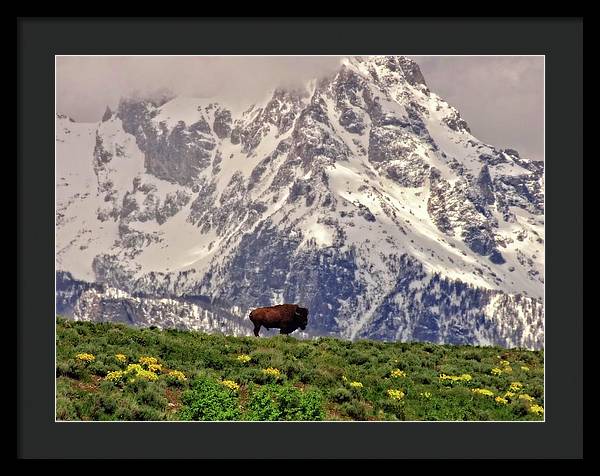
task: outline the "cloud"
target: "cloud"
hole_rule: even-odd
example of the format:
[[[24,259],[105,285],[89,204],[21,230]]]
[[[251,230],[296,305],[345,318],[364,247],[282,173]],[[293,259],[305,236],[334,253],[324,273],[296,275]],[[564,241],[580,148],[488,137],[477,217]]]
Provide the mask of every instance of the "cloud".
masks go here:
[[[160,88],[168,88],[177,94],[198,97],[226,96],[231,100],[249,105],[261,99],[269,90],[279,86],[293,86],[300,85],[313,78],[327,75],[338,68],[341,57],[278,57],[176,56],[154,57],[145,56],[113,57],[97,57],[57,56],[57,111],[68,114],[78,121],[98,121],[107,106],[115,107],[122,96],[128,96],[134,93],[149,94]]]
[[[543,161],[544,110],[544,58],[540,56],[503,56],[429,57],[411,56],[420,66],[430,89],[457,108],[477,138],[496,147],[517,149],[524,157]]]
[[[120,98],[135,93],[148,94],[165,87],[178,94],[201,97],[226,96],[240,107],[259,101],[272,89],[279,86],[296,86],[316,77],[326,76],[338,68],[341,57],[329,56],[136,56],[61,56],[57,57],[56,88],[57,111],[69,115],[79,121],[91,122],[99,120],[107,105],[114,109]],[[517,149],[523,156],[543,160],[543,57],[524,57],[472,56],[468,57],[412,56],[420,65],[430,89],[459,109],[476,137],[496,147]]]

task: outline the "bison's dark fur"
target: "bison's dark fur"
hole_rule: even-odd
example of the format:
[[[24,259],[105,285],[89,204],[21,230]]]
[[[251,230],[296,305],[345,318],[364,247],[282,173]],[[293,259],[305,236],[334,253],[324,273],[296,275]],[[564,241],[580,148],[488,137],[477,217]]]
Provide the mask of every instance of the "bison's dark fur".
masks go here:
[[[264,307],[255,309],[250,313],[249,318],[254,325],[254,335],[258,337],[261,325],[268,329],[275,328],[280,328],[280,334],[289,334],[298,328],[305,330],[308,320],[308,309],[299,306],[294,304],[285,304],[269,307]]]

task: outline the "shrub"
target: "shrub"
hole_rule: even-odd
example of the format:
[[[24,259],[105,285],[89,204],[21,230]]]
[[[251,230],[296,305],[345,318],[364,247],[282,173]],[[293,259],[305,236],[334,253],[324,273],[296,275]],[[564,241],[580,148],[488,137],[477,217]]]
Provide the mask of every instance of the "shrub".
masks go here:
[[[275,421],[281,419],[281,412],[278,404],[272,396],[272,393],[266,385],[260,387],[252,392],[248,405],[249,412],[247,418],[251,420],[268,421]]]
[[[64,361],[57,361],[57,369],[56,373],[57,377],[61,377],[61,376],[73,378],[78,378],[84,373],[84,369],[75,362],[68,360]]]
[[[271,421],[281,420],[294,421],[313,421],[322,420],[324,416],[322,395],[318,392],[314,390],[303,391],[291,385],[279,385],[269,384],[252,388],[248,403],[249,412],[248,416],[250,420]]]
[[[349,401],[352,399],[352,393],[347,389],[343,387],[339,387],[337,388],[331,392],[330,397],[332,400],[338,403],[341,403]]]
[[[56,420],[73,420],[77,418],[76,408],[73,402],[70,398],[63,396],[57,396],[56,407]]]
[[[187,420],[220,421],[240,420],[241,414],[236,394],[231,390],[219,383],[204,376],[200,376],[194,381],[190,390],[184,392],[182,396],[182,403],[185,405],[181,412],[182,419]]]
[[[344,414],[352,418],[353,420],[364,421],[368,419],[369,409],[367,405],[359,400],[355,399],[351,401],[343,403],[340,407],[340,411]]]
[[[351,350],[349,354],[347,360],[349,364],[356,365],[362,365],[368,362],[369,362],[370,358],[369,354],[367,352],[363,352],[355,350]]]
[[[168,402],[164,396],[161,388],[154,385],[147,385],[144,389],[140,391],[136,397],[136,401],[146,406],[152,407],[155,409],[159,409],[163,410],[166,406]]]
[[[338,384],[341,377],[341,370],[333,368],[329,366],[325,366],[317,365],[309,373],[308,378],[302,380],[304,383],[308,383],[315,387],[322,388],[327,388],[332,386]]]
[[[202,357],[205,367],[211,368],[216,370],[220,370],[224,369],[226,365],[225,358],[223,354],[220,350],[211,348],[202,353]]]

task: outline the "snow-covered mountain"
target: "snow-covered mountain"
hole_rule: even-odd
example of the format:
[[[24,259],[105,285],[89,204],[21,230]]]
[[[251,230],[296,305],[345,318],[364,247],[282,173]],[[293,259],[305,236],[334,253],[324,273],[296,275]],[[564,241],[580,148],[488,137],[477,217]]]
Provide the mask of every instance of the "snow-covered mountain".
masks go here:
[[[402,56],[345,58],[334,75],[308,83],[303,90],[274,90],[264,101],[241,112],[226,102],[187,97],[123,98],[115,112],[108,109],[100,123],[78,123],[63,115],[57,115],[56,160],[56,233],[57,309],[78,319],[123,320],[136,324],[199,329],[248,334],[247,313],[253,307],[293,301],[310,309],[309,325],[304,336],[333,335],[345,338],[367,338],[543,348],[544,338],[544,163],[525,159],[512,149],[499,150],[476,139],[457,110],[429,89],[416,63]]]

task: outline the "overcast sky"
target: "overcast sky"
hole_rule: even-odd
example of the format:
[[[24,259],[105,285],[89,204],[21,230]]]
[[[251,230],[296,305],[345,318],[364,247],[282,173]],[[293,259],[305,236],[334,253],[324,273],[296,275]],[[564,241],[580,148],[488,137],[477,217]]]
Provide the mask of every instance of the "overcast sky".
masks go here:
[[[242,107],[262,99],[268,90],[281,85],[291,86],[334,71],[339,65],[340,57],[84,57],[70,56],[56,58],[56,92],[57,112],[67,114],[79,121],[91,122],[100,120],[106,106],[115,107],[120,97],[137,92],[143,94],[162,88],[168,88],[179,94],[205,97],[226,96]],[[464,56],[411,56],[420,66],[429,88],[458,109],[476,137],[485,142],[500,148],[515,148],[522,156],[543,161],[544,58],[539,56]]]
[[[467,121],[474,136],[483,141],[500,148],[512,148],[518,150],[522,156],[536,160],[543,160],[544,108],[544,56],[511,56],[425,57],[413,56],[412,58],[419,64],[429,88],[459,110],[463,118]]]

